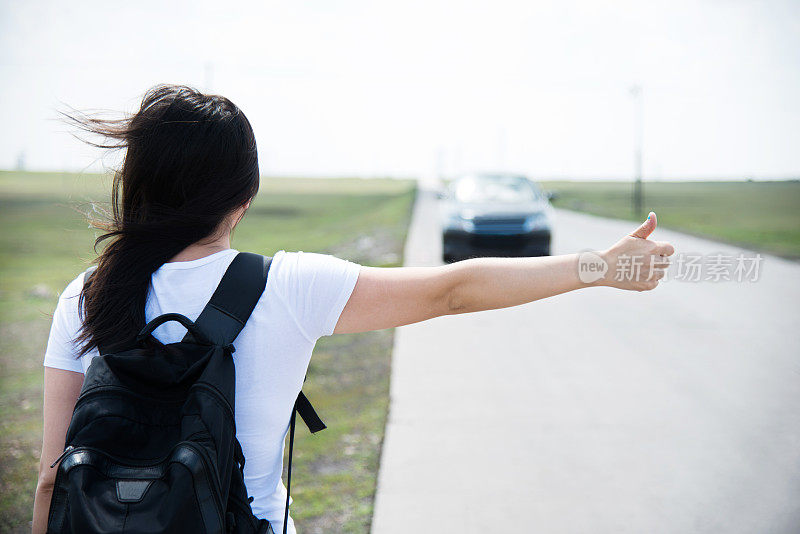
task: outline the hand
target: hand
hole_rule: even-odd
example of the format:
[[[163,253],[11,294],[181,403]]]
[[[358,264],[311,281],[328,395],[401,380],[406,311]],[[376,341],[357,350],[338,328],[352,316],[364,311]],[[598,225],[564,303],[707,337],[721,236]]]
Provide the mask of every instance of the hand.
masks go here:
[[[599,252],[600,257],[607,263],[608,269],[602,279],[598,280],[597,284],[626,290],[645,291],[654,289],[663,277],[670,264],[669,256],[674,255],[674,247],[668,242],[651,241],[647,238],[655,229],[658,223],[655,212],[650,212],[646,221],[637,229],[629,235],[623,238],[607,250]]]

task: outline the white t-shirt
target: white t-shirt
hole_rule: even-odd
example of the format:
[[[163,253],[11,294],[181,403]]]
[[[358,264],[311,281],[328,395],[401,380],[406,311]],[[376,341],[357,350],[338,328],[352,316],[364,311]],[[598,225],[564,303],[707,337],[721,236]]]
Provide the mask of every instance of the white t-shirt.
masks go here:
[[[276,532],[281,532],[286,494],[281,478],[284,441],[293,404],[301,389],[316,339],[332,333],[357,281],[360,265],[331,255],[280,250],[275,254],[270,268],[266,289],[246,325],[236,340],[234,358],[236,374],[235,413],[236,431],[245,455],[245,481],[255,515],[269,520]],[[146,321],[168,312],[177,312],[195,321],[238,251],[229,249],[192,261],[166,263],[153,274],[146,306]],[[76,360],[77,347],[74,341],[80,329],[78,302],[84,276],[83,272],[62,292],[55,312],[44,359],[45,366],[85,373],[97,350]],[[178,342],[187,331],[178,323],[170,322],[159,327],[154,334],[162,343]],[[294,526],[290,518],[289,531],[294,533]]]

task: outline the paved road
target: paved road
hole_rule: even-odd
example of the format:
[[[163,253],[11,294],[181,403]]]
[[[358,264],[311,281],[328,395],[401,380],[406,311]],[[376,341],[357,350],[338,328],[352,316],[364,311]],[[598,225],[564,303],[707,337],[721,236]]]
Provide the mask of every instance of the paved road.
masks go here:
[[[767,255],[758,282],[689,283],[672,280],[650,293],[632,293],[603,288],[579,291],[515,308],[440,318],[397,329],[391,386],[391,408],[382,458],[373,526],[373,534],[417,532],[466,533],[800,533],[800,265]],[[555,254],[605,247],[632,229],[631,223],[559,211],[554,246]],[[440,262],[435,199],[430,193],[420,194],[406,251],[408,265],[433,265]],[[678,252],[738,254],[740,249],[659,229],[652,238],[672,241]]]

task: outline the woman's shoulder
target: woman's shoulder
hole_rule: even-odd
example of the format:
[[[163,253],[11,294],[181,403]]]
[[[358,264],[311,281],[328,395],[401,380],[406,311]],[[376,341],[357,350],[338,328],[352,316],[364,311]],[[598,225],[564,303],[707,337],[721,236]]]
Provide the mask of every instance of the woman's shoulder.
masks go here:
[[[71,281],[68,284],[60,294],[59,296],[59,300],[76,299],[79,297],[82,290],[87,273],[91,271],[94,267],[93,267],[81,272]]]
[[[301,250],[294,251],[280,250],[273,255],[273,261],[304,267],[323,267],[344,262],[351,263],[350,261],[328,253],[320,252],[308,252]]]
[[[321,336],[331,335],[339,316],[357,281],[360,265],[330,254],[299,251],[290,252],[280,251],[273,256],[277,261],[276,270],[270,274],[268,285],[273,288],[306,339],[312,343]]]
[[[289,285],[299,284],[303,286],[310,284],[318,284],[326,282],[339,283],[341,278],[348,278],[358,271],[360,265],[351,261],[331,254],[319,252],[291,251],[279,250],[273,257],[276,278]]]

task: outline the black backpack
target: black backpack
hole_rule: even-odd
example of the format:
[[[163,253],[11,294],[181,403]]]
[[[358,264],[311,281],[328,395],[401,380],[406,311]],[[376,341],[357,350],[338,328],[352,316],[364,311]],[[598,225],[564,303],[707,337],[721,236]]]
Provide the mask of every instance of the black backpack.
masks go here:
[[[133,346],[101,347],[88,369],[68,428],[64,453],[50,467],[58,466],[48,520],[48,532],[105,533],[274,533],[268,521],[253,515],[243,477],[245,458],[235,434],[234,411],[235,374],[232,344],[245,324],[266,287],[271,258],[249,253],[239,253],[230,265],[206,307],[194,323],[181,314],[169,313],[155,318],[142,329]],[[300,414],[313,433],[326,428],[301,391],[291,415],[287,491],[291,488],[291,464],[296,412]],[[189,331],[180,342],[164,345],[151,335],[158,326],[169,321],[178,321]],[[283,528],[286,533],[289,501],[288,494]]]

